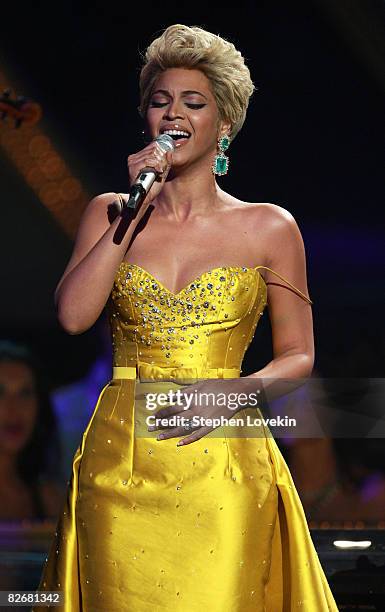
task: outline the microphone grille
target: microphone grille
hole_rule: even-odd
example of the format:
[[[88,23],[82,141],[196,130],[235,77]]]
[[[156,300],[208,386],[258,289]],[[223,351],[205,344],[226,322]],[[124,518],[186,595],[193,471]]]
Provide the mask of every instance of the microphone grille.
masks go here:
[[[175,147],[175,144],[173,138],[167,134],[162,134],[157,137],[156,137],[155,141],[158,142],[158,143],[162,150],[166,152],[170,151],[174,151]]]

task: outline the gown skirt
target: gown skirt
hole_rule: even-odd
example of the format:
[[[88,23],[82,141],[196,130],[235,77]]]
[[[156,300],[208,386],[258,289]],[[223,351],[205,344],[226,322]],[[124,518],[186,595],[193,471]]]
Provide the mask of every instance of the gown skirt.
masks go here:
[[[73,461],[66,502],[60,517],[38,591],[62,591],[64,612],[199,612],[203,609],[213,612],[337,612],[337,607],[315,549],[300,500],[287,465],[268,429],[262,424],[233,433],[224,426],[185,446],[176,446],[179,437],[157,440],[158,431],[147,432],[147,394],[176,390],[201,378],[239,378],[241,360],[266,300],[266,289],[255,269],[222,268],[218,270],[228,291],[220,294],[239,296],[237,311],[232,300],[221,301],[216,292],[211,299],[225,307],[230,316],[221,318],[215,310],[205,320],[206,326],[188,326],[182,302],[190,304],[188,297],[212,288],[218,280],[214,270],[199,278],[191,291],[180,292],[178,300],[142,269],[127,264],[120,269],[108,307],[114,348],[113,378],[102,390]],[[174,318],[167,327],[163,317],[148,341],[143,330],[147,329],[135,308],[156,308],[157,295],[159,308],[176,309]],[[247,407],[236,415],[262,416],[259,409]],[[174,352],[174,366],[164,351]],[[172,337],[178,324],[183,336]],[[234,354],[223,348],[231,341]],[[47,607],[36,605],[33,610],[47,611]],[[169,342],[170,349],[162,348],[162,342]],[[223,323],[231,333],[223,334]]]

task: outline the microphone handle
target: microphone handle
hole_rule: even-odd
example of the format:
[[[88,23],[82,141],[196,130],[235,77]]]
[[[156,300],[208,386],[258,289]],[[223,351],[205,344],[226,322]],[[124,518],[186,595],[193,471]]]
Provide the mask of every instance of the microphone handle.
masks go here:
[[[130,196],[128,200],[124,203],[123,209],[128,208],[134,210],[137,208],[144,199],[146,195],[146,192],[141,184],[134,184],[130,191]]]
[[[156,177],[156,171],[152,168],[144,168],[140,173],[137,178],[135,182],[130,189],[129,198],[124,208],[129,208],[135,210],[143,201],[150,190],[154,182]]]

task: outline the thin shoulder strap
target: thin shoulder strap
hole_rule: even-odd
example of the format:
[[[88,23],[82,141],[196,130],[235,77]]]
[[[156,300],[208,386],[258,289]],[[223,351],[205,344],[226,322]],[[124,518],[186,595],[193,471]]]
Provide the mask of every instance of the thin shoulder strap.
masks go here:
[[[258,265],[255,269],[262,268],[268,270],[279,277],[282,280],[292,287],[295,292],[306,300],[309,304],[313,304],[312,300],[309,298],[302,292],[298,289],[291,283],[281,275],[270,268],[262,265]]]

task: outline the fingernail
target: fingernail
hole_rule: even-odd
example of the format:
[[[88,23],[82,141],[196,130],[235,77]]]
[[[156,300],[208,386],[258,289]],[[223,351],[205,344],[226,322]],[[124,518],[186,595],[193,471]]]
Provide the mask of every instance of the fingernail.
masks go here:
[[[164,434],[159,434],[157,437],[158,440],[164,439]]]

